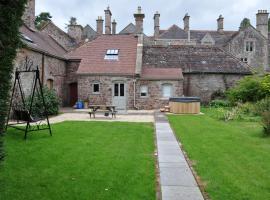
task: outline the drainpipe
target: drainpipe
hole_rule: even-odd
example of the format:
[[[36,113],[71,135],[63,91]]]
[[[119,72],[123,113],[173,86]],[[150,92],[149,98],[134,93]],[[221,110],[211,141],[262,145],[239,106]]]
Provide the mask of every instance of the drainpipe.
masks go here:
[[[133,80],[133,93],[134,97],[133,95],[134,99],[134,105],[133,105],[136,110],[140,110],[139,109],[136,105],[136,81],[138,80],[134,79]]]
[[[44,81],[45,73],[44,75],[45,71],[45,56],[46,55],[42,54],[42,76],[41,80],[42,82],[42,86],[44,86]]]

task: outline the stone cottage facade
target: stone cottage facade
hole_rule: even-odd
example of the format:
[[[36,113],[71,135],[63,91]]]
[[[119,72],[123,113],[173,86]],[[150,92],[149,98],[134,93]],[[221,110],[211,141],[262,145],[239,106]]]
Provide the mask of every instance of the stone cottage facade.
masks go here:
[[[51,22],[46,23],[39,32],[34,28],[35,8],[34,10],[35,0],[29,0],[24,17],[25,24],[21,27],[22,39],[27,46],[19,51],[15,65],[19,67],[26,56],[30,58],[40,67],[42,74],[42,82],[56,91],[61,100],[63,106],[73,106],[77,100],[89,101],[90,104],[97,104],[116,105],[118,109],[156,109],[168,104],[169,97],[176,96],[199,96],[203,102],[209,102],[215,93],[228,89],[244,76],[249,75],[254,71],[264,71],[269,69],[269,53],[268,13],[264,10],[259,10],[257,14],[257,27],[250,26],[234,31],[227,31],[223,29],[224,18],[220,15],[217,20],[217,30],[190,30],[190,17],[187,13],[183,18],[184,28],[174,25],[165,30],[160,29],[160,13],[154,13],[154,32],[152,36],[145,35],[143,31],[143,24],[145,16],[140,7],[134,15],[135,23],[130,23],[122,30],[117,33],[116,29],[117,23],[112,18],[112,13],[109,7],[105,9],[105,21],[100,15],[96,21],[96,31],[88,25],[83,27],[75,22],[69,25],[67,34]]]

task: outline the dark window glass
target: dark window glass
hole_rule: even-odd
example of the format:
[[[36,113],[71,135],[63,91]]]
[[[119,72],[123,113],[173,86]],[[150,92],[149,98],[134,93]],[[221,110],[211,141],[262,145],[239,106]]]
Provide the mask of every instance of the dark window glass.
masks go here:
[[[98,84],[94,84],[93,87],[93,92],[95,93],[99,93],[100,91],[100,85]]]
[[[124,96],[124,84],[120,84],[120,96]]]
[[[118,84],[114,84],[114,96],[119,96],[118,86],[120,86]]]

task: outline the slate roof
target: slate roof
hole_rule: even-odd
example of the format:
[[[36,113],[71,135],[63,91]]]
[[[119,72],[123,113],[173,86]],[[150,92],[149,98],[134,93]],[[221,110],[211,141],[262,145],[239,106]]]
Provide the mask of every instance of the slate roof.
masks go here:
[[[131,23],[127,25],[124,29],[119,32],[119,34],[123,35],[124,34],[132,34],[136,32],[136,26],[132,23]]]
[[[141,79],[150,80],[178,80],[183,79],[182,69],[180,68],[170,68],[172,69],[164,68],[158,68],[154,67],[144,66],[142,70]]]
[[[162,46],[156,46],[144,47],[143,52],[143,68],[148,67],[165,68],[169,69],[174,68],[181,68],[183,71],[183,73],[223,73],[244,74],[248,74],[251,72],[249,66],[241,61],[230,54],[217,47],[212,47],[200,45],[201,46],[180,45],[182,46],[170,46],[166,47]]]
[[[239,31],[223,31],[223,33],[219,33],[218,31],[208,30],[190,30],[190,39],[195,40],[199,43],[208,32],[214,40],[216,45],[224,45],[232,38],[234,34],[238,32]],[[158,37],[161,39],[187,39],[188,37],[188,33],[176,25],[172,25],[168,30],[164,31],[164,30],[160,31],[162,32],[160,36]]]
[[[64,55],[68,52],[57,42],[50,36],[48,34],[35,30],[29,28],[25,25],[22,25],[19,30],[22,35],[22,40],[27,46],[27,47],[37,51],[40,52],[47,54],[51,56],[56,57],[63,59],[65,59]]]
[[[136,60],[137,46],[138,38],[132,35],[101,35],[92,41],[85,44],[73,51],[67,54],[67,58],[71,60],[81,60],[79,68],[77,72],[79,74],[87,74],[116,75],[135,75]],[[106,53],[108,49],[118,49],[119,53],[118,60],[105,60],[104,58]]]

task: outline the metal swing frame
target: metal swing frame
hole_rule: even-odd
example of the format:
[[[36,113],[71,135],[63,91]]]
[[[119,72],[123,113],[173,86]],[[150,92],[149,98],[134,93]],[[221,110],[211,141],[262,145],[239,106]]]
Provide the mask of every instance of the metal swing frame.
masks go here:
[[[27,133],[29,132],[45,130],[49,130],[49,133],[52,137],[52,132],[48,116],[47,107],[45,103],[42,86],[40,78],[40,72],[38,68],[38,66],[35,70],[31,70],[31,66],[25,68],[27,69],[23,71],[19,71],[17,68],[15,74],[15,79],[12,91],[12,95],[11,97],[8,115],[6,125],[6,131],[9,126],[18,130],[24,131],[24,139],[27,139]],[[30,108],[28,111],[26,108],[26,104],[23,92],[22,87],[20,76],[23,73],[33,73],[35,74],[34,83],[34,87],[32,88],[31,97]],[[17,123],[9,123],[10,119],[11,111],[13,108],[12,106],[15,92],[17,84],[19,87],[19,92],[21,96],[23,108],[25,109],[17,111],[21,117],[22,119],[17,119]],[[45,118],[44,119],[36,119],[31,116],[32,112],[33,102],[35,94],[36,89],[39,89],[42,100],[43,105]],[[41,120],[46,120],[47,124],[47,126],[46,127],[42,127],[41,122],[43,121]],[[26,123],[26,127],[24,129],[23,127],[17,125],[22,125]],[[35,124],[35,128],[32,128],[31,124]],[[27,64],[28,60],[26,57],[26,62],[25,67]],[[20,120],[22,121],[24,122],[20,122]]]

